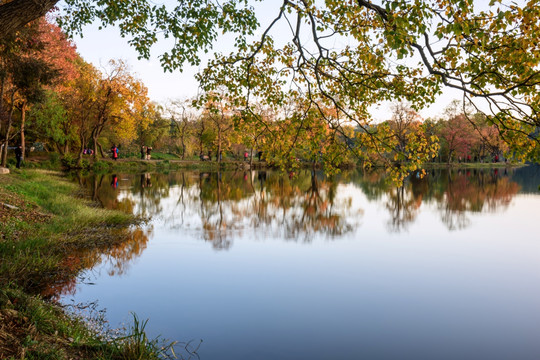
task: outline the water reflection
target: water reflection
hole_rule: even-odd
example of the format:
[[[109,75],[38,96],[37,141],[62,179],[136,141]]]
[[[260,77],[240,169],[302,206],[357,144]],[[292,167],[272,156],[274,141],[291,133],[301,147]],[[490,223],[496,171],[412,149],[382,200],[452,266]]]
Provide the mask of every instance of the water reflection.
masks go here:
[[[408,225],[414,221],[418,215],[420,206],[422,202],[422,196],[415,196],[414,191],[415,187],[412,185],[412,190],[405,187],[405,185],[394,189],[389,190],[387,195],[388,199],[385,204],[390,216],[390,220],[388,220],[387,225],[388,230],[392,232],[399,232],[407,229]]]
[[[185,190],[185,181],[181,188],[182,204],[189,203],[190,207],[183,206],[179,216],[183,219],[190,216],[190,208],[196,208],[202,225],[202,237],[211,243],[215,249],[226,249],[231,246],[234,235],[247,231],[253,231],[255,237],[262,236],[277,236],[285,239],[310,242],[314,233],[328,237],[336,237],[354,229],[356,221],[347,217],[351,202],[349,197],[347,201],[336,202],[336,189],[339,182],[328,179],[314,172],[304,172],[295,177],[283,176],[277,173],[257,172],[238,172],[234,173],[218,172],[216,173],[199,173],[198,182],[195,188]]]
[[[476,213],[504,211],[520,189],[519,180],[530,179],[531,170],[526,168],[516,170],[496,169],[474,170],[431,170],[424,176],[414,174],[405,180],[402,186],[396,187],[386,180],[383,173],[349,172],[330,178],[319,172],[302,171],[293,175],[269,171],[233,172],[174,172],[166,174],[98,174],[78,177],[78,181],[89,189],[92,198],[106,208],[116,209],[161,222],[160,226],[194,232],[195,236],[209,242],[215,250],[223,250],[231,248],[235,236],[250,235],[254,240],[272,238],[308,243],[318,239],[334,239],[360,228],[366,202],[382,202],[388,218],[381,220],[389,232],[397,233],[408,230],[425,207],[437,212],[442,222],[448,230],[460,230],[472,225],[471,216]],[[89,269],[100,262],[107,262],[110,275],[124,273],[132,260],[142,253],[152,232],[151,228],[126,230],[126,241],[113,247],[75,256],[67,261],[83,261]],[[58,285],[70,289],[73,285]]]
[[[118,229],[114,231],[114,238],[118,239],[116,243],[99,246],[92,248],[80,249],[66,257],[61,267],[65,269],[75,269],[82,268],[86,269],[99,268],[107,272],[108,275],[113,276],[122,275],[126,273],[133,260],[142,255],[152,234],[153,229],[151,226],[143,229],[138,227]],[[77,284],[82,279],[70,278],[49,285],[42,293],[43,296],[53,298],[75,293]],[[100,234],[95,234],[97,240]]]
[[[389,232],[406,231],[415,221],[422,207],[434,204],[448,230],[464,229],[471,224],[469,215],[474,213],[504,211],[520,188],[518,181],[520,171],[530,170],[487,169],[481,170],[470,169],[465,170],[431,170],[423,177],[416,173],[406,179],[403,186],[396,187],[387,181],[383,173],[347,172],[331,179],[318,172],[304,171],[291,176],[274,172],[259,171],[245,172],[176,172],[167,174],[113,175],[95,175],[79,178],[80,183],[85,185],[90,189],[93,199],[105,207],[120,210],[149,218],[159,216],[171,227],[198,227],[202,232],[202,238],[212,243],[216,249],[228,249],[235,232],[254,231],[281,236],[285,239],[310,242],[315,234],[333,238],[352,231],[359,226],[362,216],[362,208],[352,208],[352,198],[358,196],[338,187],[353,184],[369,202],[383,202],[389,216],[385,223]],[[175,200],[172,208],[169,200],[172,196]]]
[[[130,310],[151,319],[149,330],[175,340],[204,339],[200,352],[202,359],[397,358],[406,353],[417,359],[460,358],[510,359],[535,357],[539,347],[534,335],[539,332],[538,289],[538,257],[540,245],[534,235],[534,209],[538,207],[540,172],[534,168],[431,171],[425,177],[413,173],[400,188],[387,181],[382,173],[347,172],[332,178],[308,170],[291,176],[274,172],[177,172],[165,174],[116,174],[118,185],[111,186],[113,175],[93,175],[79,179],[103,205],[149,218],[150,231],[133,230],[129,241],[97,254],[87,254],[81,259],[93,269],[85,273],[95,285],[78,285],[74,303],[100,301],[113,325],[121,323]]]
[[[471,223],[467,217],[467,213],[491,212],[501,211],[507,208],[513,197],[517,194],[519,187],[517,183],[513,182],[506,176],[500,177],[497,169],[489,172],[479,172],[475,175],[469,171],[448,175],[446,180],[447,184],[444,196],[439,198],[439,209],[441,212],[441,218],[448,229],[452,230],[465,228]]]
[[[465,170],[432,170],[422,177],[419,172],[413,174],[405,180],[402,187],[393,187],[385,179],[383,174],[375,173],[362,177],[357,181],[359,186],[370,201],[383,201],[390,217],[386,224],[389,232],[397,232],[406,231],[411,224],[415,221],[420,211],[421,206],[435,204],[441,220],[449,230],[456,230],[463,229],[471,225],[470,215],[475,213],[504,211],[521,188],[516,180],[520,178],[520,169],[516,170],[510,169],[469,169]]]

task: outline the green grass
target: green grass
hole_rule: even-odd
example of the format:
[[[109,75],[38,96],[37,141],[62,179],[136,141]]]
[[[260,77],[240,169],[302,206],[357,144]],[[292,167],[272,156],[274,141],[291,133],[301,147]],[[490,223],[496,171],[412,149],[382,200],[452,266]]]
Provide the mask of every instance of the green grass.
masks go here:
[[[80,359],[124,360],[139,359],[161,359],[169,357],[174,354],[174,342],[167,343],[159,338],[153,339],[148,338],[145,331],[147,320],[141,321],[134,314],[132,323],[123,334],[113,337],[99,329],[89,327],[87,321],[82,317],[72,314],[67,314],[61,307],[45,301],[39,297],[26,294],[20,290],[0,288],[0,315],[3,320],[0,324],[0,355],[2,359],[39,359],[62,360],[75,358]]]
[[[76,316],[66,314],[62,309],[44,299],[42,294],[53,294],[56,287],[69,283],[84,268],[97,261],[102,250],[122,242],[126,238],[127,226],[137,221],[133,216],[117,211],[102,209],[84,198],[80,188],[66,179],[61,173],[42,170],[14,170],[11,174],[0,177],[0,203],[13,205],[17,208],[0,208],[0,358],[13,359],[157,359],[171,349],[156,340],[149,340],[144,332],[145,322],[140,322],[135,316],[134,325],[126,335],[113,339],[104,337],[97,331],[89,329],[86,322]]]
[[[153,152],[155,153],[152,153],[151,158],[154,160],[178,160],[180,159],[177,155],[168,153]]]

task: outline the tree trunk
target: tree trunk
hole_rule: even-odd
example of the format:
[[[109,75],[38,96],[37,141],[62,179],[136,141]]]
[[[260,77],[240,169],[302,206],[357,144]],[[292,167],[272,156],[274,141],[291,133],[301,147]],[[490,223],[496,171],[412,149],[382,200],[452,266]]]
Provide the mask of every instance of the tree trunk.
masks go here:
[[[199,150],[200,150],[199,154],[202,155],[203,155],[203,143],[202,132],[200,137],[199,135]]]
[[[78,153],[77,160],[76,165],[77,163],[77,167],[80,167],[82,162],[83,156],[83,149],[85,148],[81,147]]]
[[[25,126],[26,114],[27,102],[23,100],[21,107],[21,119],[20,136],[21,140],[22,156],[22,160],[26,159],[25,158],[26,151],[25,138]]]
[[[182,149],[182,153],[181,158],[183,160],[185,160],[186,145],[185,146],[186,128],[187,124],[184,123],[181,129],[179,125],[178,128],[180,132],[180,137]]]
[[[91,133],[92,138],[93,148],[93,156],[95,161],[97,160],[97,156],[98,152],[97,153],[98,147],[97,149],[98,144],[97,139],[96,129],[95,129],[93,130],[92,131],[92,135]]]
[[[221,162],[221,150],[222,152],[221,147],[221,142],[218,143],[216,158],[217,157],[216,161],[220,164]]]
[[[1,134],[2,125],[4,118],[3,120],[4,108],[4,103],[3,99],[4,97],[5,87],[6,75],[2,76],[0,83],[0,132]]]
[[[62,157],[64,154],[64,152],[62,146],[56,142],[54,144],[57,150]]]
[[[86,146],[86,138],[83,136],[85,135],[80,134],[79,137],[81,145],[81,146],[78,153],[77,162],[77,166],[80,167],[82,160],[83,156],[83,152]]]
[[[106,157],[103,150],[102,146],[96,139],[96,143],[100,151],[100,153],[102,157],[102,158],[106,158]]]
[[[1,162],[0,166],[5,167],[6,167],[7,163],[7,157],[9,141],[10,133],[11,132],[12,118],[14,107],[13,103],[15,95],[15,93],[13,93],[11,97],[12,104],[9,111],[8,116],[8,122],[7,126],[5,139],[4,144],[3,151],[1,155]]]
[[[20,29],[25,25],[30,22],[45,15],[50,10],[54,7],[58,0],[14,0],[1,5],[0,6],[0,33],[3,36]]]

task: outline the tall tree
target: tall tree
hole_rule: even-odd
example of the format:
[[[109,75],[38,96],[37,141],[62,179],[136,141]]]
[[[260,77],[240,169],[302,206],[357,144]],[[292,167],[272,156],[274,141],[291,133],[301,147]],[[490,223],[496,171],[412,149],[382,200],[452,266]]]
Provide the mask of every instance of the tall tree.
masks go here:
[[[176,133],[180,141],[181,157],[184,161],[187,151],[187,147],[188,137],[194,132],[193,128],[196,117],[196,109],[192,106],[193,100],[173,100],[166,107],[172,123],[175,127]]]
[[[204,101],[204,106],[202,116],[206,117],[212,125],[216,135],[215,140],[216,158],[216,162],[221,163],[222,159],[222,151],[227,148],[228,140],[228,136],[234,128],[233,118],[234,110],[229,100],[223,92],[214,92],[204,95],[206,96],[201,97],[199,101]]]
[[[392,114],[391,120],[389,122],[390,128],[397,140],[397,149],[404,152],[407,145],[407,135],[415,130],[420,124],[421,118],[417,112],[413,110],[410,106],[404,102],[398,102],[400,103],[395,103],[391,106]]]
[[[136,124],[140,121],[148,121],[148,112],[145,111],[149,105],[149,101],[146,87],[129,73],[127,65],[124,62],[111,60],[109,64],[111,69],[96,83],[93,117],[89,119],[91,128],[91,137],[93,145],[94,155],[96,159],[98,150],[103,158],[105,156],[102,145],[99,139],[104,130],[108,129],[115,133],[117,138],[121,138],[127,140],[133,140],[136,136]]]
[[[12,58],[7,69],[11,81],[10,109],[8,113],[6,132],[4,140],[4,149],[2,159],[2,166],[6,166],[7,148],[8,148],[13,117],[13,108],[17,105],[21,115],[20,134],[23,157],[25,153],[25,130],[26,114],[28,105],[43,100],[45,96],[45,85],[51,84],[53,79],[58,75],[57,71],[51,67],[49,63],[33,56],[33,52],[20,52],[16,58]]]

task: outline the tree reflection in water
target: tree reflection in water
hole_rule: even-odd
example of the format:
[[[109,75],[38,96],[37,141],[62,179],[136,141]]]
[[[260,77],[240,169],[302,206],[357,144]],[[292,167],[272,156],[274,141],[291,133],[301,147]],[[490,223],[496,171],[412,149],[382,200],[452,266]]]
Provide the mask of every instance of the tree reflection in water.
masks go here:
[[[407,230],[408,225],[414,221],[418,215],[420,206],[422,202],[422,196],[414,196],[414,193],[404,186],[401,186],[390,190],[387,194],[388,199],[386,202],[386,207],[390,214],[390,220],[388,220],[387,225],[388,230],[392,232],[399,232],[403,230]]]
[[[140,256],[146,248],[149,239],[153,231],[152,227],[142,228],[138,227],[132,228],[123,228],[115,230],[113,236],[117,241],[112,245],[109,244],[88,249],[80,249],[66,257],[62,268],[69,269],[90,269],[102,264],[107,273],[112,276],[125,274],[133,260]],[[82,279],[70,278],[59,282],[52,284],[42,292],[42,296],[57,298],[64,295],[70,294],[74,294],[76,290],[76,286]]]
[[[320,178],[314,173],[305,172],[292,178],[275,173],[259,172],[217,172],[217,173],[199,173],[198,199],[189,198],[182,188],[183,209],[181,217],[185,217],[184,211],[188,211],[183,202],[189,202],[199,209],[198,214],[202,224],[202,237],[213,245],[217,249],[227,249],[232,245],[231,238],[252,230],[255,238],[274,236],[297,240],[311,241],[313,232],[333,237],[352,230],[354,226],[346,222],[347,211],[350,207],[350,201],[344,202],[337,207],[335,200],[337,182]]]
[[[422,206],[434,204],[442,221],[449,230],[463,229],[471,224],[470,215],[474,213],[504,211],[518,192],[520,187],[511,177],[513,170],[485,169],[467,169],[463,170],[430,170],[424,178],[418,173],[413,174],[405,180],[402,186],[394,187],[386,181],[383,173],[372,173],[367,176],[360,177],[358,184],[371,201],[383,201],[390,215],[387,225],[388,231],[393,232],[407,231],[409,225],[415,222]]]
[[[272,171],[230,172],[177,172],[162,174],[117,175],[118,186],[108,186],[113,179],[111,175],[97,175],[78,177],[78,181],[87,187],[92,198],[106,208],[117,209],[163,222],[159,226],[182,229],[182,234],[191,231],[198,237],[210,242],[215,249],[229,249],[236,237],[247,235],[254,239],[277,238],[293,241],[310,242],[317,238],[335,238],[357,230],[364,213],[341,186],[349,184],[362,190],[367,202],[383,202],[389,216],[385,226],[389,232],[406,231],[421,211],[422,205],[429,206],[440,214],[440,218],[449,230],[463,229],[471,224],[471,213],[502,211],[507,208],[519,190],[519,185],[512,180],[513,170],[472,170],[432,170],[424,177],[413,174],[398,188],[387,181],[383,173],[347,172],[331,179],[315,171],[302,171],[292,176]],[[141,255],[152,233],[152,227],[125,230],[124,241],[112,247],[72,255],[67,261],[82,263],[85,268],[91,268],[99,263],[108,262],[107,270],[111,275],[124,273],[133,259]],[[61,287],[67,292],[74,291],[75,281],[65,284],[56,284],[51,294]]]
[[[462,171],[451,171],[447,173],[446,180],[446,191],[441,195],[438,194],[439,204],[438,208],[441,213],[442,220],[449,230],[462,229],[470,224],[470,220],[467,216],[468,213],[491,212],[501,211],[507,208],[519,190],[518,184],[514,182],[507,176],[501,176],[499,169],[494,169],[483,171],[470,170]]]

